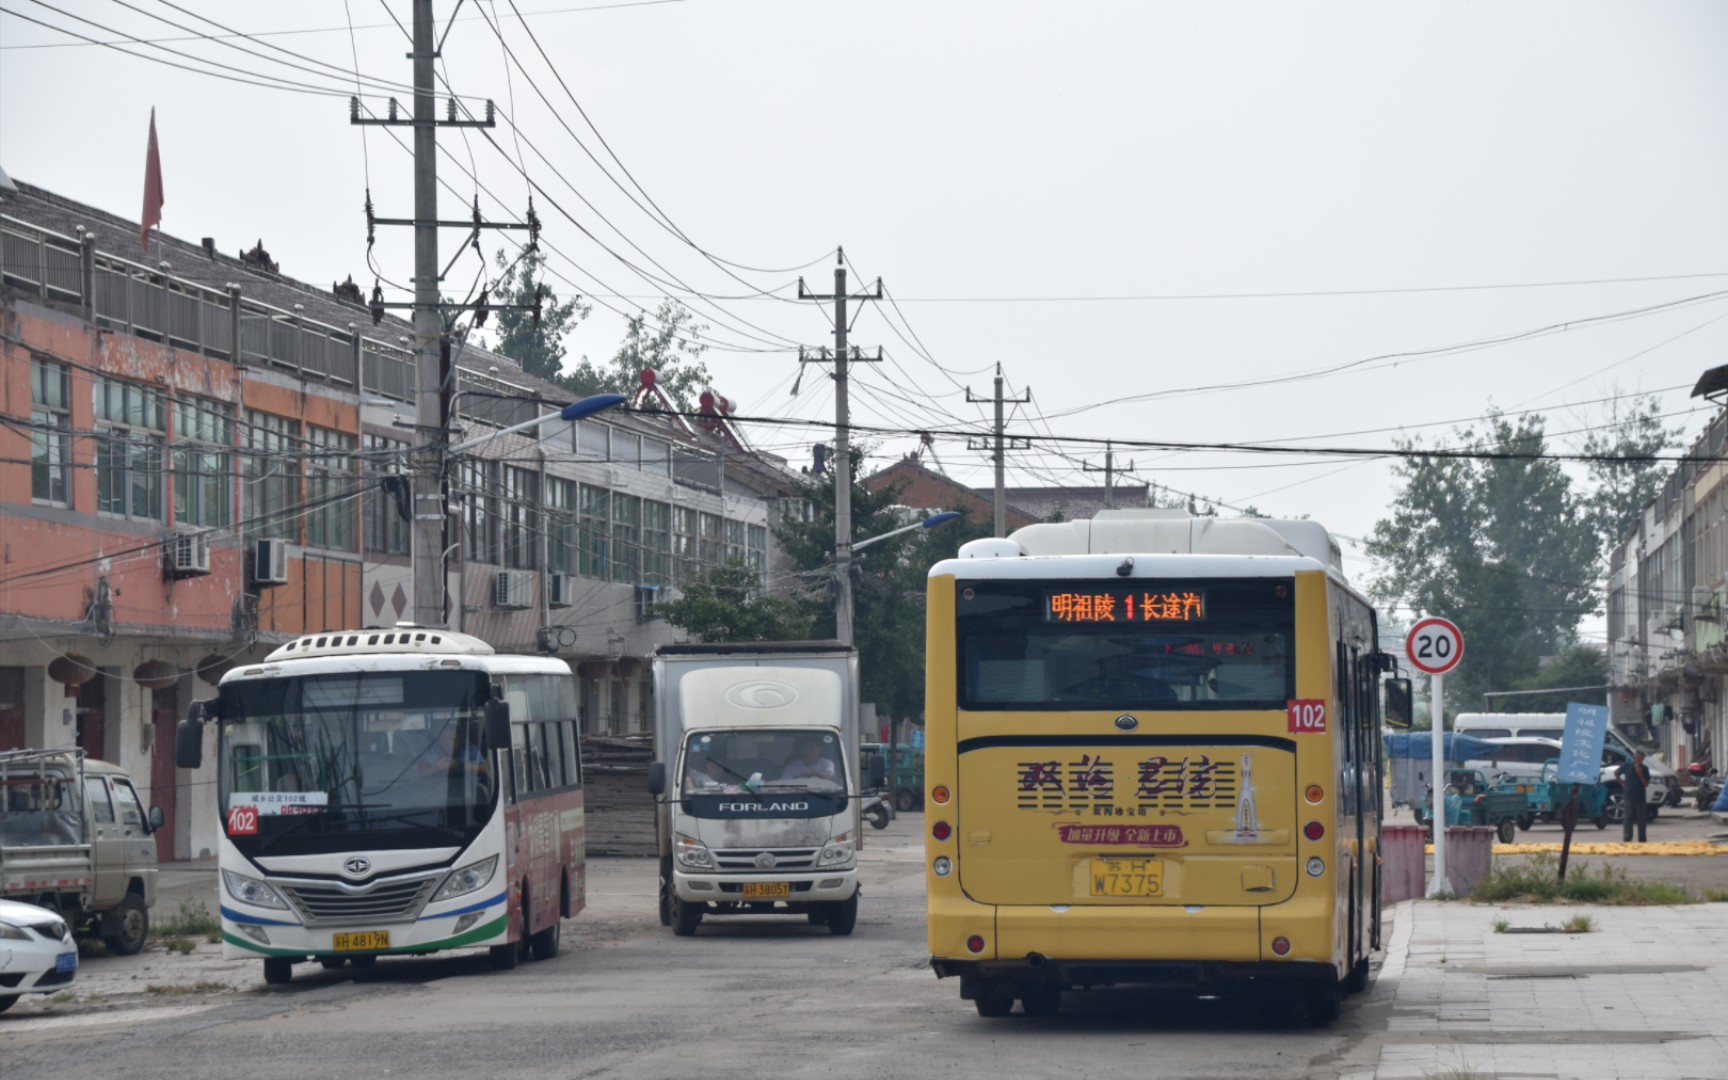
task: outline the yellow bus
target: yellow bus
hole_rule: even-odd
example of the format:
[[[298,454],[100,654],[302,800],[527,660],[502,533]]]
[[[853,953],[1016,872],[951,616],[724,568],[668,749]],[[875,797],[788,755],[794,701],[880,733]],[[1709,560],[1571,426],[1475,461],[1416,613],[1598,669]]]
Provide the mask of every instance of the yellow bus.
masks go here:
[[[1392,661],[1378,650],[1375,611],[1344,579],[1335,541],[1315,522],[1195,517],[1175,510],[1103,511],[1091,520],[1031,525],[1003,539],[976,540],[931,569],[928,581],[926,722],[927,924],[932,966],[939,977],[959,976],[961,996],[986,1016],[1055,1014],[1065,990],[1126,985],[1272,994],[1300,1004],[1317,1025],[1336,1018],[1343,996],[1366,987],[1370,951],[1379,945],[1381,799],[1378,676]]]

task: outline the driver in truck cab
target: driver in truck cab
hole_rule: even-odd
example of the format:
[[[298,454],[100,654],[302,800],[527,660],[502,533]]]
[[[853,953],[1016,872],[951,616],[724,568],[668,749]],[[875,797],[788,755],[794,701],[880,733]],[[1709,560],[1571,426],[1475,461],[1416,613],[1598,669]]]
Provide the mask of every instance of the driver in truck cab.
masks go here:
[[[825,779],[832,781],[835,777],[835,765],[832,760],[822,755],[822,745],[814,740],[804,740],[798,747],[799,757],[791,761],[785,767],[780,779],[787,780],[809,777]]]

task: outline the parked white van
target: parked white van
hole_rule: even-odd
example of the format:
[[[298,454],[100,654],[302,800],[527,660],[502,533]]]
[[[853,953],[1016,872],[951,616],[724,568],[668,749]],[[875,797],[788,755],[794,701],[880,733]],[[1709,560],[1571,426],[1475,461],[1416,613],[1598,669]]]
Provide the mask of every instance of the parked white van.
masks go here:
[[[1560,757],[1561,739],[1542,736],[1514,736],[1483,740],[1497,748],[1491,757],[1464,762],[1465,767],[1480,770],[1487,778],[1505,776],[1520,780],[1539,780],[1544,763]],[[1614,770],[1630,757],[1621,745],[1604,745],[1601,781],[1609,787],[1605,815],[1609,820],[1618,823],[1624,818],[1624,803]],[[1651,781],[1646,792],[1648,818],[1654,819],[1673,788],[1668,777],[1658,773],[1647,754],[1646,763],[1650,767]]]
[[[1559,740],[1563,736],[1565,713],[1460,713],[1454,721],[1454,729],[1479,738],[1541,737]],[[1651,774],[1653,785],[1658,775],[1663,779],[1664,805],[1673,807],[1681,804],[1681,788],[1679,776],[1659,754],[1646,751],[1646,764]],[[1619,755],[1614,764],[1629,758],[1638,748],[1611,725],[1606,734],[1605,747],[1617,748]]]

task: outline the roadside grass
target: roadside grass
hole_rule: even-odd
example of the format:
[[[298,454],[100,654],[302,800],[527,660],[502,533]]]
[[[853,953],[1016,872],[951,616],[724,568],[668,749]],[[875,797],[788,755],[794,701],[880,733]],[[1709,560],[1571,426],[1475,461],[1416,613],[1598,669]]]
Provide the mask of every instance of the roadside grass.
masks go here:
[[[230,988],[226,983],[215,980],[202,980],[189,984],[149,984],[144,988],[146,993],[157,995],[172,996],[227,992]]]
[[[195,903],[190,900],[182,900],[176,913],[156,919],[151,928],[151,936],[171,939],[201,937],[214,944],[220,940],[220,921],[210,913],[202,902]]]
[[[1728,889],[1722,888],[1710,888],[1705,891],[1704,898],[1706,902],[1728,902]]]
[[[1497,918],[1493,920],[1492,927],[1494,933],[1503,934],[1507,932],[1510,928],[1510,921],[1504,918]]]
[[[184,937],[171,937],[160,940],[160,944],[167,951],[176,953],[183,956],[191,953],[196,947],[196,942]]]
[[[77,999],[78,995],[76,992],[68,990],[55,993],[50,999],[51,1004],[67,1004]]]
[[[1587,933],[1595,930],[1595,923],[1592,917],[1587,915],[1576,915],[1561,925],[1561,930],[1570,933]]]
[[[1565,883],[1558,881],[1558,858],[1547,853],[1534,856],[1526,862],[1496,865],[1477,885],[1470,895],[1472,901],[1486,903],[1577,903],[1616,906],[1660,906],[1699,903],[1702,899],[1686,889],[1664,883],[1637,881],[1628,878],[1624,870],[1605,864],[1594,867],[1582,861],[1571,868]]]

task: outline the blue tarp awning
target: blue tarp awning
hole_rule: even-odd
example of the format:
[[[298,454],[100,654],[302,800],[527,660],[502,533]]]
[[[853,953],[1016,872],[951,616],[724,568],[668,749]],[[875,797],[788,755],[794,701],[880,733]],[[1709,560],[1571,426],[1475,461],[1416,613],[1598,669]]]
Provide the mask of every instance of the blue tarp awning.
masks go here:
[[[1430,760],[1432,751],[1432,732],[1405,732],[1383,735],[1387,758]],[[1455,762],[1492,758],[1497,747],[1488,741],[1465,734],[1450,732],[1443,734],[1443,760]]]

